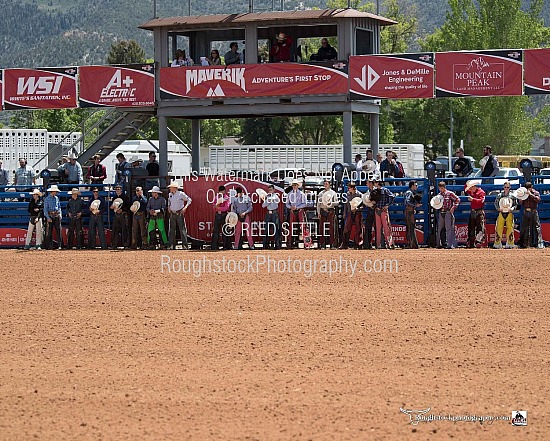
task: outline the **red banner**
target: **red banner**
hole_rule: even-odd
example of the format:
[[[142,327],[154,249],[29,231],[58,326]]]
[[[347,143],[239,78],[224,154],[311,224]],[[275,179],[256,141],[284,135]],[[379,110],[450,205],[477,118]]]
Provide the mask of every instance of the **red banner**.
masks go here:
[[[350,66],[349,70],[351,99],[394,99],[417,98],[434,98],[434,68],[433,63],[434,57],[433,53],[418,53],[413,54],[358,56],[350,56]]]
[[[4,96],[5,108],[13,110],[28,109],[52,109],[73,108],[77,107],[77,90],[76,77],[77,71],[76,67],[64,67],[60,68],[26,69],[4,69]]]
[[[0,70],[0,109],[1,111],[4,107],[3,90],[4,90],[3,83],[3,72],[4,71]]]
[[[154,64],[134,64],[123,66],[84,66],[79,68],[80,85],[79,94],[80,107],[99,107],[103,106],[120,107],[149,107],[155,105],[154,75]]]
[[[251,198],[253,205],[253,210],[250,216],[251,226],[251,231],[255,241],[261,242],[264,231],[264,221],[267,210],[261,206],[262,202],[255,191],[259,188],[268,191],[268,184],[263,182],[228,176],[193,176],[184,182],[184,192],[192,198],[192,204],[185,214],[186,227],[189,237],[206,242],[212,241],[212,231],[215,214],[213,208],[219,186],[224,185],[231,196],[235,196],[237,187],[243,188],[243,193]],[[276,191],[282,199],[282,189],[276,186]],[[280,207],[280,217],[283,218],[283,206],[281,202]]]
[[[524,51],[524,72],[525,94],[550,94],[550,49],[530,49]]]
[[[488,96],[518,96],[523,94],[522,55],[522,50],[498,50],[494,51],[462,52],[452,52],[436,53],[436,97],[450,97],[473,96],[479,97]]]
[[[161,97],[166,99],[183,97],[203,99],[217,97],[250,97],[295,95],[348,94],[348,78],[346,73],[342,71],[346,66],[342,63],[337,63],[333,67],[288,63],[273,63],[269,64],[223,66],[217,67],[161,68],[160,79]]]

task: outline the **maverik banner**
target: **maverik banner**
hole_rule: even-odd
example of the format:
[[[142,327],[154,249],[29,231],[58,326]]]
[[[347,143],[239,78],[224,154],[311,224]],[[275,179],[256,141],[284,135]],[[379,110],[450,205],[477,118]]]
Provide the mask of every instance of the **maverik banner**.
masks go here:
[[[166,99],[186,97],[202,99],[216,97],[250,97],[293,95],[348,94],[348,80],[347,75],[343,70],[346,66],[342,63],[336,64],[330,67],[304,64],[280,63],[273,64],[237,65],[215,67],[161,68],[160,78],[161,97]]]
[[[528,50],[524,50],[524,72],[525,94],[550,94],[550,49],[530,49]]]
[[[154,64],[134,64],[122,66],[84,66],[79,68],[80,85],[79,92],[80,107],[97,107],[101,106],[124,107],[147,107],[154,106],[155,102],[154,77]]]
[[[522,57],[522,50],[497,50],[493,51],[457,52],[436,53],[436,97],[454,97],[471,96],[475,97],[494,96],[518,96],[523,94]]]
[[[63,67],[61,68],[26,69],[4,69],[4,98],[5,108],[13,110],[28,109],[52,109],[73,108],[77,107],[77,85],[76,81],[77,67]]]
[[[368,98],[391,99],[418,98],[433,98],[434,94],[434,53],[416,53],[414,54],[380,55],[354,56],[350,57],[350,86],[351,98],[356,100]]]

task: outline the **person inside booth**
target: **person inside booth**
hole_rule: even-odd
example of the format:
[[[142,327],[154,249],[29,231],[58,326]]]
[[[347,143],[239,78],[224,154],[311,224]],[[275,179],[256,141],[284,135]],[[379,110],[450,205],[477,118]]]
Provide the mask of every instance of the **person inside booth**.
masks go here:
[[[175,57],[171,65],[171,67],[189,66],[193,66],[194,63],[192,59],[188,56],[186,54],[185,50],[178,49],[177,51],[176,49]]]
[[[291,54],[292,38],[281,32],[276,35],[276,41],[271,47],[270,54],[270,58],[271,62],[291,62]]]
[[[207,59],[208,65],[221,65],[221,59],[219,55],[219,51],[216,49],[212,49],[211,52],[211,56],[208,58]]]
[[[316,54],[312,54],[309,61],[328,61],[337,60],[338,56],[337,57],[337,52],[334,47],[331,46],[328,41],[326,37],[321,40],[321,46]]]

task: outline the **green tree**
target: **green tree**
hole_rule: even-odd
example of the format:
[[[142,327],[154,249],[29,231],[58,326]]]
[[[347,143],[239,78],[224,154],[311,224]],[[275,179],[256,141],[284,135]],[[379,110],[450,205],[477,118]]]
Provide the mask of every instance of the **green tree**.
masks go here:
[[[262,117],[245,119],[241,129],[239,142],[249,145],[286,145],[291,144],[290,132],[291,128],[291,121],[289,117],[266,118]]]
[[[122,40],[111,45],[110,51],[107,57],[107,64],[120,64],[143,63],[146,61],[145,52],[135,40]]]

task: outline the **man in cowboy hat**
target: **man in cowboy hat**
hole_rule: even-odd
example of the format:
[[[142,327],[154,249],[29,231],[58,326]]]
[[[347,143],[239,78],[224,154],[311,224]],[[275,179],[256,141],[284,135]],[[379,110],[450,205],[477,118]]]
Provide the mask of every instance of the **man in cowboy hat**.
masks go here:
[[[104,199],[104,198],[99,195],[99,188],[92,188],[92,197],[88,206],[90,212],[89,225],[88,247],[95,250],[96,244],[96,230],[99,237],[102,250],[107,248],[106,243],[105,233],[103,220],[103,216],[107,208],[107,204]]]
[[[287,248],[292,249],[294,245],[294,240],[299,237],[299,231],[297,234],[295,226],[297,222],[299,227],[303,226],[305,221],[305,213],[303,209],[306,207],[307,203],[306,195],[299,189],[300,183],[296,178],[291,183],[292,190],[286,195],[286,207],[289,212],[289,218],[287,235]]]
[[[167,206],[166,199],[162,196],[162,192],[158,186],[155,186],[148,192],[152,194],[147,203],[146,209],[149,216],[148,233],[150,249],[154,249],[157,241],[156,236],[154,232],[157,227],[161,235],[164,248],[169,248],[169,244],[165,228],[164,215]]]
[[[142,167],[143,160],[136,156],[132,156],[129,161],[131,164],[131,178],[132,176],[131,185],[135,192],[135,187],[144,187],[146,184],[146,178],[149,174],[146,168]]]
[[[77,162],[77,157],[74,152],[70,152],[68,156],[68,161],[57,168],[58,172],[62,173],[65,177],[66,183],[71,184],[83,184],[83,176],[81,164]]]
[[[467,247],[469,248],[480,247],[485,239],[486,232],[485,227],[485,213],[483,208],[486,194],[479,186],[481,182],[474,180],[469,180],[465,186],[465,191],[471,204],[471,210],[468,223],[468,236]]]
[[[280,199],[279,195],[274,192],[274,185],[270,184],[268,187],[268,192],[262,204],[262,207],[268,209],[264,220],[265,224],[265,229],[263,241],[263,249],[269,249],[271,240],[273,240],[273,246],[276,250],[281,248],[281,224],[279,216],[279,209]]]
[[[254,243],[250,226],[250,214],[252,211],[252,203],[250,197],[247,195],[243,194],[243,187],[236,187],[236,195],[231,205],[231,211],[237,214],[238,218],[238,222],[235,228],[235,241],[233,249],[236,250],[241,248],[240,240],[242,232],[246,235],[249,245],[249,249],[254,250]]]
[[[529,196],[524,200],[519,199],[519,203],[523,206],[523,218],[520,230],[520,234],[519,243],[522,248],[529,248],[533,242],[537,244],[537,248],[542,249],[544,248],[544,243],[542,235],[540,221],[537,209],[538,205],[541,200],[540,193],[534,189],[531,182],[526,182],[524,186],[527,190]]]
[[[188,241],[184,215],[188,208],[192,202],[192,199],[184,192],[179,190],[179,183],[175,181],[168,185],[169,192],[168,199],[169,225],[169,241],[171,249],[175,249],[176,243],[176,231],[178,227],[181,233],[182,245],[184,250],[188,249]]]
[[[227,214],[230,210],[231,205],[230,202],[230,198],[224,185],[219,186],[218,192],[212,205],[215,213],[215,216],[213,226],[212,237],[211,250],[217,251],[219,249],[218,245],[220,232],[223,237],[223,249],[227,250],[231,249],[231,236],[227,227],[225,227],[225,221]]]
[[[382,180],[380,178],[375,181],[375,186],[380,195],[376,198],[375,213],[376,239],[376,246],[380,249],[382,246],[382,234],[383,234],[386,248],[392,249],[395,247],[392,234],[389,213],[389,206],[393,204],[395,196],[388,188],[382,186]]]
[[[55,229],[57,235],[58,249],[62,249],[63,245],[63,241],[61,233],[61,226],[62,212],[59,198],[57,195],[59,188],[55,184],[46,190],[51,194],[44,199],[44,215],[47,221],[47,226],[46,237],[47,249],[53,249],[53,230]]]
[[[513,212],[517,207],[518,204],[517,199],[514,194],[510,191],[511,185],[509,181],[505,181],[503,185],[503,189],[497,196],[494,203],[495,207],[499,214],[498,215],[496,223],[494,248],[502,248],[503,230],[506,225],[506,242],[503,248],[516,248],[514,236],[514,217]],[[501,201],[506,202],[504,205]]]
[[[74,240],[76,238],[76,248],[83,248],[83,237],[82,216],[84,208],[84,203],[80,195],[80,190],[77,188],[73,188],[70,193],[72,198],[67,203],[67,214],[69,218],[69,227],[67,237],[67,247],[70,248],[75,245]]]
[[[292,38],[281,32],[276,35],[276,41],[272,46],[270,52],[271,62],[287,62],[291,61],[291,54]]]
[[[407,247],[411,249],[415,249],[419,248],[418,242],[416,236],[416,229],[415,220],[416,208],[422,206],[417,196],[418,183],[414,180],[410,180],[408,185],[410,189],[405,194],[404,199],[405,209],[406,237]]]
[[[88,171],[86,175],[86,179],[92,184],[102,184],[107,177],[106,167],[100,163],[101,159],[100,155],[97,154],[92,157],[94,164],[88,168]]]
[[[317,196],[317,212],[319,220],[319,248],[325,249],[327,245],[331,248],[336,248],[335,231],[335,209],[339,204],[338,196],[335,191],[330,188],[330,179],[325,179],[323,183],[324,188]]]
[[[40,250],[42,245],[43,231],[43,224],[42,220],[43,216],[43,210],[44,204],[42,200],[41,201],[42,194],[38,189],[34,189],[31,194],[32,198],[28,206],[28,211],[30,215],[25,245],[25,249],[30,249],[30,244],[32,237],[33,231],[36,230],[36,241],[35,245],[36,249]]]
[[[359,208],[362,202],[361,201],[362,194],[356,188],[356,183],[352,181],[349,181],[348,186],[348,190],[345,196],[344,205],[344,211],[343,216],[344,220],[343,239],[341,246],[342,249],[347,249],[350,239],[354,239],[353,240],[355,248],[359,248],[363,242],[362,219],[362,212]],[[356,229],[353,238],[350,238],[353,226]]]
[[[111,245],[111,249],[116,249],[121,246],[124,247],[129,247],[128,223],[128,213],[130,205],[128,196],[124,194],[122,185],[117,184],[115,188],[115,196],[110,208],[114,210],[114,218],[112,230]]]
[[[143,187],[136,187],[135,193],[136,193],[132,200],[133,204],[131,210],[133,212],[132,227],[132,238],[131,249],[137,249],[140,236],[141,238],[141,247],[146,249],[148,241],[145,220],[147,213],[146,209],[147,205],[147,200],[143,193]]]
[[[438,185],[439,189],[439,194],[443,199],[443,203],[441,209],[439,210],[437,234],[436,239],[437,247],[442,248],[441,239],[441,234],[444,227],[446,231],[446,240],[447,248],[452,249],[457,247],[455,228],[455,221],[454,212],[460,203],[459,197],[454,193],[446,189],[446,184],[440,181]]]

